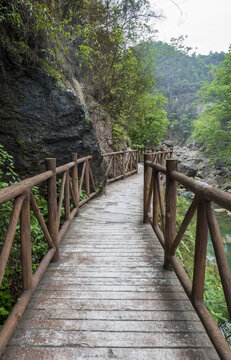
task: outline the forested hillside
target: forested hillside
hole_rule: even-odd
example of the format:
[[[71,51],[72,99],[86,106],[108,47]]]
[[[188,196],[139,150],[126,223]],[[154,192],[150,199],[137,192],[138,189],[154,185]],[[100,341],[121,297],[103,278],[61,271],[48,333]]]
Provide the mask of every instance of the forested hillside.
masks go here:
[[[202,110],[202,106],[199,101],[200,97],[198,92],[203,85],[212,82],[215,76],[217,68],[225,59],[225,53],[211,53],[208,55],[197,55],[194,53],[190,56],[190,49],[184,46],[184,37],[177,39],[173,39],[172,44],[160,42],[156,42],[152,44],[156,55],[156,72],[158,75],[158,86],[162,93],[168,98],[167,107],[168,118],[170,122],[169,131],[169,136],[181,144],[183,144],[192,133],[193,129],[193,121]]]
[[[229,53],[220,67],[217,72],[215,78],[211,84],[208,84],[203,87],[201,93],[201,101],[204,106],[204,110],[194,124],[195,129],[194,132],[194,138],[200,143],[204,145],[205,150],[209,155],[213,162],[219,162],[227,164],[227,166],[231,168],[231,160],[230,162],[231,154],[231,53]]]

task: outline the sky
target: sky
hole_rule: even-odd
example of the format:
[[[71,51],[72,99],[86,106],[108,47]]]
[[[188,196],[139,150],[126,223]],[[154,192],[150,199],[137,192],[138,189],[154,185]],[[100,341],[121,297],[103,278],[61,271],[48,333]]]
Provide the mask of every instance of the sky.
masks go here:
[[[158,31],[157,40],[168,42],[173,37],[175,38],[181,35],[187,35],[188,37],[185,42],[185,45],[192,47],[197,54],[207,54],[211,51],[216,52],[228,52],[229,46],[231,43],[231,0],[155,0],[150,0],[153,9],[162,10],[165,19],[156,21],[156,28]],[[179,6],[174,5],[173,1]]]

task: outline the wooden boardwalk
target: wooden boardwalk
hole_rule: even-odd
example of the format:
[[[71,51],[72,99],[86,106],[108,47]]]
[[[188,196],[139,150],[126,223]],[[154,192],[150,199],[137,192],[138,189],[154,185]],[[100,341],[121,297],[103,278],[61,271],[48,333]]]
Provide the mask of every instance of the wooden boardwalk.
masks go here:
[[[142,171],[138,174],[108,186],[105,195],[93,200],[81,209],[79,217],[74,220],[60,246],[60,259],[58,263],[51,263],[3,355],[3,360],[78,359],[134,359],[138,360],[185,359],[219,359],[190,303],[174,273],[163,269],[163,251],[149,224],[142,224],[142,194],[143,188]]]

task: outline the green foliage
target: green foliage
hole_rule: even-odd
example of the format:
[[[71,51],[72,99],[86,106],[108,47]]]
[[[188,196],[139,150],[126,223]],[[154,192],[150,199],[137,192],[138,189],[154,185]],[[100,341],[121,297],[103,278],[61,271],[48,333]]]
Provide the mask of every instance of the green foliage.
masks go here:
[[[6,152],[1,144],[0,145],[0,178],[1,182],[0,185],[0,189],[4,188],[8,186],[10,181],[15,182],[17,182],[19,179],[17,174],[16,174],[14,170],[13,157]]]
[[[148,145],[152,145],[156,146],[163,138],[166,133],[168,122],[166,114],[164,108],[166,101],[164,97],[156,92],[154,92],[151,94],[146,93],[143,97],[142,96],[139,100],[137,104],[137,112],[134,116],[133,120],[129,127],[129,134],[132,141],[137,144],[141,145],[143,144]]]
[[[208,309],[216,322],[220,327],[229,322],[229,317],[224,295],[217,265],[207,258],[206,267],[205,285],[204,298],[205,303]],[[196,222],[194,218],[189,225],[181,242],[177,250],[177,256],[185,270],[191,281],[193,279],[194,253],[195,242],[196,232]],[[177,232],[183,220],[187,210],[190,205],[190,201],[183,195],[178,195],[177,204]],[[231,333],[231,331],[226,327],[225,331],[225,335],[228,337]]]
[[[81,190],[80,197],[79,201],[80,200],[81,201],[86,198],[87,198],[87,195],[85,190]]]
[[[125,129],[125,125],[122,117],[120,117],[118,122],[118,119],[116,123],[116,121],[114,121],[112,131],[113,138],[115,145],[115,147],[121,148],[124,142],[128,142],[129,140],[127,133]]]
[[[206,273],[205,290],[204,297],[206,305],[208,309],[211,313],[214,319],[218,325],[222,325],[224,322],[228,322],[229,316],[222,287],[218,270],[216,266],[211,264],[207,265]]]
[[[186,141],[193,132],[193,122],[197,116],[197,107],[194,103],[199,99],[198,92],[203,84],[213,81],[216,72],[217,66],[224,60],[225,56],[224,52],[218,53],[211,53],[208,55],[197,55],[194,53],[190,55],[189,52],[191,49],[184,46],[184,36],[174,40],[169,44],[159,42],[151,43],[156,55],[156,67],[159,78],[158,86],[160,91],[169,99],[166,110],[170,121],[169,132],[175,139],[182,143]]]
[[[81,5],[75,9],[75,18],[78,14],[78,25],[76,29],[77,36],[75,53],[77,60],[81,66],[83,79],[88,83],[88,87],[93,97],[105,107],[112,121],[113,131],[113,137],[117,148],[121,147],[123,143],[129,141],[127,133],[130,124],[135,122],[135,114],[137,119],[142,116],[140,106],[137,105],[141,98],[153,88],[154,82],[154,78],[153,63],[148,63],[148,54],[145,58],[143,53],[147,53],[147,47],[145,43],[141,45],[137,45],[137,40],[144,29],[147,35],[147,26],[149,19],[157,16],[151,13],[146,0],[138,1],[128,1],[119,1],[105,2],[94,1],[92,2],[82,1]]]
[[[215,79],[210,85],[204,86],[201,92],[201,101],[205,104],[205,108],[200,117],[196,120],[194,125],[195,127],[194,136],[197,141],[204,144],[206,148],[206,152],[215,160],[219,160],[225,162],[230,166],[231,146],[231,53],[229,53],[222,65],[218,70]]]
[[[6,271],[5,275],[3,279],[2,284],[0,288],[0,329],[2,325],[7,318],[12,308],[14,301],[11,292],[11,285],[9,281],[8,283],[8,278],[10,274],[11,276],[9,268],[7,268]]]
[[[62,79],[62,69],[60,65],[64,62],[64,56],[69,49],[65,44],[63,47],[63,39],[69,42],[72,38],[72,29],[71,24],[72,16],[70,12],[67,13],[65,18],[62,18],[62,7],[57,6],[58,1],[54,2],[29,0],[19,0],[5,1],[3,0],[0,5],[0,48],[3,54],[8,54],[12,60],[20,61],[24,64],[39,64],[44,68],[45,72],[52,76],[58,81]]]

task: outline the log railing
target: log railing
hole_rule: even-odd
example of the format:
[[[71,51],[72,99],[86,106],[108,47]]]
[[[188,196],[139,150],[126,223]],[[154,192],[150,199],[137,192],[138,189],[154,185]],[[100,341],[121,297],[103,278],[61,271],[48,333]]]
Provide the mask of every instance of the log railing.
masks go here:
[[[115,152],[104,154],[103,155],[103,156],[107,162],[107,169],[106,171],[107,183],[111,183],[112,182],[120,179],[124,179],[125,177],[133,174],[138,172],[138,168],[139,154],[138,149],[134,150],[128,150]]]
[[[75,215],[77,214],[79,207],[92,198],[96,193],[94,181],[90,165],[91,155],[77,160],[77,154],[72,154],[72,162],[56,168],[56,159],[52,158],[46,160],[47,171],[43,173],[8,187],[0,191],[0,204],[13,200],[13,208],[7,232],[2,247],[0,255],[0,287],[2,282],[14,239],[18,222],[20,227],[21,260],[23,291],[21,295],[2,328],[0,334],[0,354],[2,353],[37,286],[50,261],[57,261],[59,257],[59,244]],[[30,212],[32,211],[37,219],[46,240],[49,246],[49,250],[42,259],[38,267],[33,274],[32,269],[31,228],[30,222],[31,218]],[[41,184],[47,181],[47,190],[46,194],[48,209],[48,219],[47,223],[40,210],[33,192],[33,187]],[[80,195],[84,185],[85,191],[85,198],[80,201]],[[61,175],[61,181],[58,197],[57,195],[58,179]],[[64,213],[64,220],[60,215]],[[78,171],[80,166],[83,169]]]
[[[213,207],[214,203],[225,209],[231,211],[231,195],[210,186],[202,182],[199,182],[184,175],[177,171],[177,160],[171,159],[166,159],[166,167],[158,163],[153,163],[153,154],[145,154],[144,159],[144,222],[150,222],[156,235],[164,249],[164,267],[169,270],[173,269],[178,277],[203,324],[221,359],[231,359],[231,352],[230,348],[205,305],[204,300],[204,290],[208,231],[210,232],[218,268],[229,314],[231,319],[231,277],[217,220],[215,214]],[[181,264],[175,254],[189,223],[197,211],[196,231],[193,280],[191,282]],[[176,231],[177,183],[181,184],[187,189],[194,193],[194,198],[176,235]],[[165,181],[165,198],[163,191]]]
[[[152,153],[152,159],[153,161],[161,164],[164,165],[165,163],[166,158],[172,157],[173,152],[173,148],[168,149],[170,150],[166,150],[162,147],[158,149],[160,150],[154,149],[154,147],[140,147],[139,149],[138,147],[139,155],[139,160],[140,162],[144,162],[144,154],[148,153]]]
[[[149,149],[145,147],[140,147],[138,148],[139,154],[139,162],[144,162],[144,154],[148,152]]]

